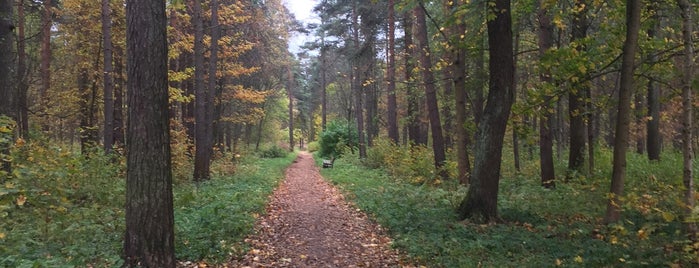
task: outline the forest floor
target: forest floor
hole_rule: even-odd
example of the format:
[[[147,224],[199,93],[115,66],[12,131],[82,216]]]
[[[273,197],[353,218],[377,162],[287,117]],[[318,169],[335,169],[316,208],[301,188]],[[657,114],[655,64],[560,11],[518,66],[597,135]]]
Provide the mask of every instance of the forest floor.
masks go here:
[[[406,267],[399,252],[391,247],[391,240],[380,226],[373,222],[361,211],[345,200],[340,191],[325,181],[321,176],[311,154],[307,152],[300,152],[298,157],[286,171],[285,179],[271,196],[266,215],[257,220],[255,233],[246,240],[253,247],[243,259],[232,264],[237,267],[400,267]]]

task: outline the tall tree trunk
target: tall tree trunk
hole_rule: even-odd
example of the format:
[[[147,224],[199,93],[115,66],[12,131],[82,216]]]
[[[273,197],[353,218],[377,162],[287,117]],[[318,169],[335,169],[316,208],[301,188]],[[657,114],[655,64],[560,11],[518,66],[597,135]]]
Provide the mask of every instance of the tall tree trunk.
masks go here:
[[[387,122],[388,136],[394,144],[399,144],[399,139],[397,115],[397,109],[396,86],[395,79],[396,75],[395,68],[395,13],[394,0],[388,0],[388,28],[387,67],[387,73],[386,77],[387,81]]]
[[[470,142],[470,137],[466,127],[467,119],[467,113],[466,62],[466,55],[467,51],[465,47],[457,44],[451,44],[455,49],[453,61],[451,63],[450,72],[453,80],[454,90],[454,96],[455,122],[454,122],[456,137],[455,142],[457,157],[458,178],[461,184],[468,184],[471,171],[470,160],[468,154],[468,150]],[[462,24],[456,23],[450,31],[451,34],[464,32],[466,27]],[[456,6],[454,1],[448,0],[444,4],[452,11]]]
[[[478,140],[475,146],[475,160],[473,173],[470,186],[467,195],[461,203],[458,212],[461,219],[470,218],[476,222],[490,222],[498,220],[497,203],[502,153],[502,145],[513,100],[514,72],[512,25],[510,0],[495,0],[494,10],[499,10],[493,19],[487,21],[489,45],[490,49],[489,68],[490,73],[488,98],[483,116],[483,120],[478,126]]]
[[[587,85],[583,82],[581,83],[574,83],[573,87],[569,93],[569,107],[570,127],[569,156],[568,169],[572,171],[580,171],[584,163],[585,141],[586,140],[584,119],[585,113],[585,93]],[[572,32],[571,43],[580,41],[586,37],[588,25],[587,17],[588,3],[584,0],[575,0],[575,7],[576,5],[573,21],[573,28]],[[575,49],[579,51],[585,50],[584,46],[578,45]]]
[[[207,115],[208,106],[211,105],[208,101],[208,91],[205,84],[204,61],[204,34],[202,13],[201,0],[194,0],[192,23],[194,27],[194,63],[195,69],[194,73],[195,99],[194,113],[195,119],[195,149],[194,172],[193,177],[196,182],[210,179],[210,171],[211,149],[208,142],[208,133],[212,130],[208,128]]]
[[[629,130],[631,111],[631,96],[633,89],[633,79],[634,63],[640,27],[640,14],[641,4],[639,0],[627,0],[626,13],[626,40],[624,41],[620,82],[618,109],[614,143],[613,158],[613,167],[610,191],[610,195],[604,220],[605,223],[610,223],[617,222],[620,218],[621,208],[622,202],[621,198],[624,190],[624,182],[626,171],[626,154],[629,141]]]
[[[647,86],[647,114],[648,118],[646,123],[647,131],[646,137],[647,139],[646,143],[648,158],[650,160],[660,160],[661,146],[661,141],[662,137],[660,133],[660,89],[659,84],[653,79],[649,79]],[[651,39],[655,39],[659,28],[657,2],[649,3],[649,8],[655,23],[647,30],[648,38]],[[651,65],[655,64],[658,60],[655,52],[651,52],[649,59]]]
[[[645,96],[639,92],[634,92],[634,106],[635,110],[633,111],[635,122],[635,127],[633,131],[635,135],[635,152],[641,155],[645,153],[645,138],[644,133],[642,129],[645,120],[644,107],[645,107],[643,97]]]
[[[16,76],[17,92],[17,108],[18,110],[17,119],[19,127],[19,136],[25,139],[29,139],[28,102],[27,97],[29,85],[27,81],[28,78],[25,27],[25,23],[24,0],[19,0],[17,4],[17,55],[18,53],[17,62],[17,71]]]
[[[544,101],[540,110],[539,139],[539,146],[541,185],[546,188],[555,188],[555,173],[553,160],[552,125],[552,104],[553,96],[548,95],[544,97]],[[539,0],[538,20],[539,24],[538,36],[539,54],[542,58],[553,46],[553,39],[554,29],[551,17],[549,4],[541,0]],[[539,75],[542,83],[550,85],[552,81],[550,70],[546,68],[542,68]]]
[[[119,46],[114,46],[114,102],[113,125],[113,144],[118,147],[124,146],[125,142],[124,125],[124,114],[123,110],[124,106],[123,104],[124,98],[124,88],[125,82],[123,70],[124,64],[123,58],[124,56],[123,48]]]
[[[211,0],[209,5],[211,10],[211,21],[210,30],[211,34],[209,63],[207,99],[206,114],[206,126],[208,130],[206,140],[207,147],[209,151],[208,153],[210,160],[213,154],[214,142],[216,136],[221,132],[219,129],[219,124],[215,123],[220,115],[221,101],[217,104],[215,100],[219,95],[220,97],[218,87],[222,93],[222,88],[217,86],[219,80],[217,76],[218,60],[218,52],[219,48],[218,43],[221,34],[218,16],[219,5],[218,0]],[[217,112],[215,113],[214,108]]]
[[[321,61],[321,119],[321,125],[322,131],[326,131],[327,121],[327,87],[326,68],[327,64],[326,60],[326,56],[327,50],[325,42],[325,30],[322,31],[320,57]]]
[[[419,97],[416,91],[417,90],[413,82],[413,75],[414,63],[412,59],[412,56],[414,52],[413,37],[413,21],[410,14],[406,13],[404,16],[404,29],[405,69],[404,67],[405,75],[405,79],[407,95],[407,106],[408,120],[407,124],[409,141],[413,144],[425,144],[420,137],[420,126]]]
[[[683,165],[683,183],[685,188],[684,193],[686,218],[691,216],[695,207],[695,200],[693,170],[693,154],[692,135],[693,123],[692,119],[693,111],[693,104],[692,81],[694,77],[694,64],[693,28],[694,22],[692,15],[694,8],[688,0],[678,0],[678,4],[682,15],[682,32],[684,47],[684,62],[682,78],[682,119]],[[688,238],[692,241],[697,242],[697,223],[691,220],[686,220],[685,226]]]
[[[0,54],[0,116],[5,116],[16,121],[16,110],[14,106],[14,101],[15,97],[13,93],[12,77],[13,53],[7,53],[13,51],[13,34],[14,26],[12,22],[13,18],[13,0],[0,0],[0,51],[3,51]],[[2,164],[2,170],[11,175],[11,163],[7,157],[0,157]],[[0,156],[9,154],[10,143],[1,142],[0,145]],[[0,182],[4,181],[5,177],[0,177]]]
[[[40,102],[45,105],[48,101],[47,96],[51,86],[51,59],[52,55],[51,42],[51,30],[53,23],[52,0],[44,0],[43,5],[43,11],[41,19],[41,65],[40,69],[41,75]],[[41,129],[46,132],[49,130],[49,126],[48,122],[45,122]]]
[[[512,121],[513,158],[515,170],[520,173],[521,169],[521,164],[519,134],[519,129],[521,125],[525,126],[528,120],[526,116],[516,116]],[[517,29],[515,29],[514,54],[514,65],[517,66],[519,46],[520,40],[520,35]],[[513,77],[513,90],[515,91],[513,94],[513,103],[515,103],[517,99],[517,90],[518,80],[519,80],[516,68]]]
[[[176,262],[174,251],[174,223],[170,139],[169,126],[167,57],[168,53],[166,27],[165,1],[153,1],[127,0],[127,33],[128,111],[126,197],[126,231],[124,241],[124,267],[176,267]]]
[[[363,97],[362,86],[362,73],[360,70],[360,62],[358,58],[353,61],[353,68],[352,87],[355,100],[355,113],[358,135],[359,139],[358,143],[359,149],[359,158],[362,159],[366,158],[366,141],[364,125]],[[359,23],[356,2],[352,12],[353,35],[354,48],[358,52],[360,48],[359,41],[359,29],[358,31]]]
[[[110,1],[108,0],[101,0],[101,4],[102,12],[101,16],[102,24],[103,52],[103,60],[104,64],[103,73],[104,90],[103,94],[104,102],[104,131],[103,135],[104,140],[103,144],[105,153],[111,153],[112,148],[114,141],[113,135],[114,133],[114,118],[113,77],[113,64],[112,66],[113,51],[111,29],[112,27]]]
[[[287,89],[287,93],[289,101],[288,109],[289,125],[289,131],[288,135],[289,139],[289,150],[293,153],[294,147],[294,112],[293,114],[294,108],[294,99],[293,94],[294,78],[291,70],[291,66],[287,66],[287,79],[288,84]]]
[[[446,160],[443,135],[436,93],[436,82],[431,68],[430,47],[429,49],[427,28],[425,15],[425,11],[421,5],[418,5],[413,11],[415,18],[416,35],[417,45],[416,47],[419,52],[422,77],[422,82],[424,86],[429,119],[432,136],[432,144],[434,156],[434,163],[435,167],[439,172],[443,179],[448,179],[448,172],[443,169]]]

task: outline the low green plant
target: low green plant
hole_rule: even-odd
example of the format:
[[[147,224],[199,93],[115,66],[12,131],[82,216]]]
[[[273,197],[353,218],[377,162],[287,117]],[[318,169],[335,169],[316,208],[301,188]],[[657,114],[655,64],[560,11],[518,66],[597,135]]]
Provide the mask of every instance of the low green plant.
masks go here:
[[[118,263],[124,228],[123,217],[124,191],[123,162],[110,156],[106,156],[99,150],[88,157],[65,148],[37,140],[26,144],[18,143],[13,149],[13,176],[0,185],[0,257],[0,266],[9,267],[32,266],[32,267],[83,266],[87,264],[95,266],[113,266]]]
[[[13,176],[0,184],[0,267],[119,267],[122,262],[120,255],[124,234],[125,170],[124,157],[106,156],[98,150],[87,157],[67,147],[55,145],[36,138],[29,143],[17,142],[12,148]],[[199,185],[181,182],[174,186],[176,226],[176,255],[178,259],[199,261],[203,260],[212,263],[223,262],[234,255],[245,251],[244,237],[252,231],[252,226],[257,216],[262,213],[269,195],[283,176],[283,171],[294,159],[294,154],[287,154],[285,158],[261,159],[254,157],[244,157],[238,162],[233,177],[229,173],[231,158],[218,157],[212,166],[214,178]]]
[[[197,185],[192,184],[184,185],[175,190],[175,202],[176,252],[178,258],[183,260],[204,261],[210,263],[220,263],[247,252],[247,245],[243,242],[244,238],[252,232],[255,221],[259,215],[263,213],[269,196],[284,176],[284,171],[297,155],[285,153],[285,158],[267,158],[243,157],[237,167],[234,176],[215,177],[210,180]]]
[[[503,174],[512,174],[503,177],[500,182],[498,206],[502,223],[481,225],[458,220],[455,211],[468,190],[454,181],[446,181],[439,184],[415,184],[396,175],[411,173],[410,169],[401,170],[394,164],[375,169],[365,169],[361,162],[349,157],[341,159],[334,169],[321,171],[324,176],[342,189],[346,197],[386,228],[394,239],[393,245],[409,255],[413,261],[431,267],[541,267],[564,266],[572,267],[661,266],[691,267],[699,265],[696,253],[699,246],[685,239],[682,228],[681,203],[677,203],[681,181],[679,162],[673,154],[662,157],[669,162],[650,163],[641,156],[630,156],[627,188],[622,222],[611,225],[604,225],[601,218],[604,213],[609,181],[606,164],[598,165],[599,172],[567,183],[559,182],[554,190],[541,188],[536,168],[528,168],[515,172],[509,159],[503,162]],[[601,150],[597,159],[607,159],[612,151]],[[400,156],[400,150],[384,148],[384,152]],[[535,160],[525,160],[523,167],[534,165]]]
[[[310,152],[315,152],[319,150],[320,146],[319,142],[317,141],[312,141],[314,142],[309,142],[307,146],[307,150]]]
[[[261,150],[259,153],[260,157],[265,158],[282,158],[288,156],[289,152],[286,150],[276,145],[272,145],[272,146],[266,149]]]

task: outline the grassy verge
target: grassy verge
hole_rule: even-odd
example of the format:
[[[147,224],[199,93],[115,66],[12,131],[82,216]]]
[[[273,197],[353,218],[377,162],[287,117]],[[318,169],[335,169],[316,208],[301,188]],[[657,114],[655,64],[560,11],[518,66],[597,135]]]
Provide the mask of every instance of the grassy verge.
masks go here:
[[[419,183],[413,178],[395,178],[382,169],[368,169],[350,155],[336,161],[334,169],[322,169],[323,176],[342,189],[348,198],[388,229],[394,240],[394,246],[406,252],[413,260],[430,267],[548,267],[555,266],[580,267],[649,266],[691,265],[698,260],[681,234],[681,226],[675,215],[677,208],[672,205],[680,191],[678,184],[673,156],[666,156],[667,162],[649,163],[641,157],[631,157],[624,222],[608,226],[600,224],[604,209],[608,180],[606,166],[600,166],[600,173],[586,178],[582,177],[567,183],[560,183],[555,191],[540,188],[535,168],[531,174],[526,170],[516,173],[503,164],[505,177],[500,184],[499,212],[505,223],[493,225],[479,225],[458,221],[455,209],[466,194],[466,189],[451,182]],[[598,159],[608,157],[609,152],[603,152]],[[523,166],[537,167],[534,161]]]
[[[289,154],[282,158],[254,158],[248,161],[244,161],[238,165],[236,175],[229,177],[215,178],[198,186],[189,184],[178,187],[175,194],[176,251],[178,259],[187,260],[204,260],[215,263],[222,262],[246,252],[246,246],[243,240],[252,231],[256,218],[263,213],[269,196],[283,178],[285,169],[295,158],[297,154]]]
[[[55,146],[27,144],[15,151],[14,178],[4,180],[0,186],[0,267],[118,267],[121,263],[120,257],[124,228],[124,163],[104,157],[99,153],[87,158],[77,153]],[[290,154],[283,158],[270,158],[244,157],[238,165],[234,176],[216,176],[210,181],[201,184],[197,187],[187,182],[177,182],[174,188],[175,203],[176,255],[178,259],[199,261],[203,260],[210,263],[222,262],[244,251],[243,238],[252,231],[252,226],[258,214],[263,213],[268,196],[283,177],[283,170],[295,159],[295,154]],[[229,163],[215,163],[221,169],[231,168]]]

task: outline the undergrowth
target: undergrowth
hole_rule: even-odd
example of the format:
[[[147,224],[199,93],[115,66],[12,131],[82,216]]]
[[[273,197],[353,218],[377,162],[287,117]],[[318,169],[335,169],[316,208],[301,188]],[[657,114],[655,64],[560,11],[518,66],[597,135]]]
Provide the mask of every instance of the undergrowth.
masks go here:
[[[27,143],[20,139],[12,147],[13,172],[11,177],[0,176],[0,267],[117,267],[121,265],[121,253],[124,229],[125,175],[124,157],[107,157],[98,149],[88,156],[82,155],[73,148],[38,140]],[[267,197],[283,176],[283,170],[294,160],[295,154],[286,154],[284,158],[262,159],[251,156],[240,157],[220,156],[212,165],[213,179],[195,186],[176,177],[174,191],[176,246],[176,258],[183,260],[205,261],[211,263],[223,262],[244,251],[243,237],[250,233],[255,219],[264,209]]]
[[[680,219],[681,207],[678,203],[681,191],[681,156],[667,152],[661,162],[650,162],[642,156],[629,154],[626,195],[622,222],[611,225],[603,225],[601,219],[605,209],[611,166],[611,150],[602,150],[596,154],[599,164],[597,172],[567,182],[559,181],[555,190],[542,189],[538,175],[538,165],[535,160],[524,159],[521,171],[515,171],[510,160],[503,161],[503,178],[500,182],[499,211],[503,222],[498,224],[480,225],[458,220],[455,211],[468,189],[452,181],[440,181],[434,177],[434,168],[426,167],[416,169],[409,164],[430,156],[415,154],[424,151],[399,148],[386,143],[373,148],[384,152],[369,152],[369,160],[358,161],[356,155],[337,160],[333,169],[322,169],[323,176],[342,188],[346,195],[380,224],[386,227],[394,239],[394,246],[404,251],[416,262],[432,267],[546,267],[557,266],[576,267],[657,266],[686,266],[699,265],[696,252],[699,245],[690,243],[684,237]],[[563,174],[563,163],[559,163],[557,174]],[[366,169],[367,163],[374,167],[384,168]]]

